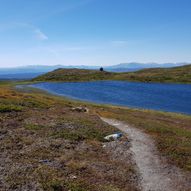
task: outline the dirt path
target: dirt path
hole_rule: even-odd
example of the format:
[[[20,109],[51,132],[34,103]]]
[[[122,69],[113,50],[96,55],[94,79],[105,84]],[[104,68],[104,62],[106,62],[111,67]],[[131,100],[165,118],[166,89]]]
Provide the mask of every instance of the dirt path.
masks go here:
[[[131,150],[134,155],[134,159],[139,171],[141,178],[141,186],[142,186],[141,190],[146,191],[191,191],[191,184],[190,177],[185,175],[176,167],[165,164],[164,160],[160,157],[154,145],[154,141],[150,137],[150,136],[146,134],[142,131],[138,129],[132,127],[122,122],[110,119],[102,118],[101,119],[110,125],[114,126],[119,129],[123,132],[128,134],[131,142]]]

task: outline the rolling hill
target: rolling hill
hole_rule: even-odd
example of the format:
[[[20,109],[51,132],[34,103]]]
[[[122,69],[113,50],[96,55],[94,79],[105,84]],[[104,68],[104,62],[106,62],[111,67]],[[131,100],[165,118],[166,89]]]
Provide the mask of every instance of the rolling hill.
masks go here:
[[[116,74],[109,72],[96,70],[80,69],[64,69],[60,68],[62,69],[57,69],[51,72],[49,72],[45,74],[33,79],[33,81],[68,81],[66,82],[75,81],[85,81],[100,80],[104,80],[113,79],[114,75],[116,75]]]
[[[0,79],[31,79],[41,74],[46,74],[44,73],[50,72],[59,68],[68,69],[76,68],[79,69],[98,70],[101,66],[97,66],[77,65],[55,65],[51,66],[47,65],[29,65],[27,66],[23,66],[11,68],[1,68],[0,66]],[[167,68],[185,65],[188,63],[166,63],[162,64],[154,63],[140,63],[132,62],[130,63],[123,63],[115,65],[107,66],[104,67],[104,70],[110,72],[132,72],[148,68]]]
[[[120,73],[117,77],[116,75],[116,79],[123,80],[137,81],[146,82],[160,82],[179,83],[191,83],[191,65],[187,65],[178,67],[170,68],[158,68],[144,69],[136,72],[122,73]]]
[[[130,81],[151,82],[159,82],[180,83],[191,83],[191,65],[186,65],[184,66],[177,67],[171,68],[157,68],[145,69],[138,71],[134,72],[118,73],[108,72],[104,71],[102,72],[98,70],[76,69],[59,69],[52,71],[33,79],[33,81],[68,81],[66,82],[75,81],[82,81],[103,80],[126,80]]]

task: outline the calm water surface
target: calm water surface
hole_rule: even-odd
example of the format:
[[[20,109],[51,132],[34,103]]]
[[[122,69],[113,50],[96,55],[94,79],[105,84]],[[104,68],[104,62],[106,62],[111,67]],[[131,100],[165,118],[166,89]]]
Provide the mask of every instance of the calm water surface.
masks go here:
[[[42,89],[54,94],[65,96],[71,98],[93,102],[100,103],[118,105],[132,107],[149,109],[176,112],[191,114],[191,85],[185,84],[171,84],[149,83],[130,82],[118,81],[97,81],[95,82],[86,82],[66,83],[62,83],[58,82],[54,83],[49,83],[49,82],[30,85],[30,86]]]

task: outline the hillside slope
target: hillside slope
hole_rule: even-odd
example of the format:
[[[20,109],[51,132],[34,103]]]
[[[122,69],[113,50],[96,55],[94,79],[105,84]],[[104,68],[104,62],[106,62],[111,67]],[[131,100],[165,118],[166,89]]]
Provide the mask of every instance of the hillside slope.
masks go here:
[[[74,81],[82,81],[99,80],[103,80],[112,79],[114,75],[114,73],[107,72],[103,71],[102,72],[98,70],[77,69],[58,69],[53,71],[52,71],[33,79],[33,80],[38,81],[69,81],[67,82]]]
[[[191,65],[187,65],[178,67],[170,68],[161,68],[149,69],[145,69],[135,72],[124,73],[120,73],[120,74],[115,76],[115,79],[118,80],[128,80],[132,81],[151,82],[161,82],[180,83],[191,83]]]
[[[104,80],[126,80],[130,81],[151,82],[159,82],[180,83],[191,83],[191,65],[185,65],[185,66],[170,68],[159,68],[145,69],[138,71],[134,72],[120,73],[115,73],[103,71],[102,72],[98,70],[76,69],[58,69],[51,72],[45,74],[33,79],[33,81],[65,81],[69,82],[74,81],[83,81]]]

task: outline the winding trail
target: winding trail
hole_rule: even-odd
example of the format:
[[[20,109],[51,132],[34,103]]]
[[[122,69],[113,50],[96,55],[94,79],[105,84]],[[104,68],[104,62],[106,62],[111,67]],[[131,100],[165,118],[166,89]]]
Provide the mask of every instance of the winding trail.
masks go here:
[[[142,131],[136,128],[134,128],[120,121],[104,118],[100,118],[105,122],[112,126],[116,127],[123,132],[128,134],[132,146],[130,148],[134,156],[134,159],[141,177],[141,190],[146,191],[191,191],[191,180],[190,175],[183,174],[177,167],[171,166],[166,163],[159,155],[155,146],[154,142],[151,137]]]

